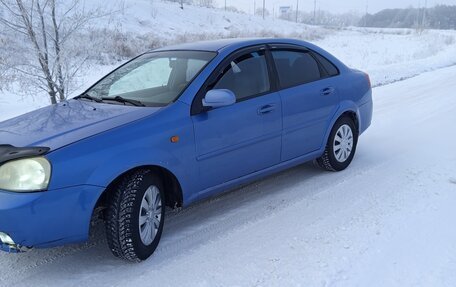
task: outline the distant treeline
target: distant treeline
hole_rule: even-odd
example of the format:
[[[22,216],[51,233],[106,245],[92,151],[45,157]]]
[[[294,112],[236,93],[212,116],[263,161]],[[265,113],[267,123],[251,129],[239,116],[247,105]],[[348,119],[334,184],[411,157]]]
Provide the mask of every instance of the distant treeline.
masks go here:
[[[368,14],[361,19],[358,26],[389,28],[412,28],[423,29],[427,28],[434,29],[456,29],[456,6],[439,5],[432,8],[423,8],[419,9],[415,8],[399,9],[389,9],[383,10],[375,14]]]

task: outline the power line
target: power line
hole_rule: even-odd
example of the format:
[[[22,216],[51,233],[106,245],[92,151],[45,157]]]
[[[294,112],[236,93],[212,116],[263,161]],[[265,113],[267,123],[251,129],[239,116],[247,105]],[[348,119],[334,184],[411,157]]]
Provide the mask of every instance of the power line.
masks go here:
[[[316,22],[316,12],[317,4],[317,0],[314,0],[314,4],[313,17],[313,24],[317,23]]]
[[[422,20],[421,29],[424,30],[426,24],[426,20],[427,0],[425,0],[425,2],[423,10]]]
[[[265,0],[263,0],[263,19],[265,19]]]

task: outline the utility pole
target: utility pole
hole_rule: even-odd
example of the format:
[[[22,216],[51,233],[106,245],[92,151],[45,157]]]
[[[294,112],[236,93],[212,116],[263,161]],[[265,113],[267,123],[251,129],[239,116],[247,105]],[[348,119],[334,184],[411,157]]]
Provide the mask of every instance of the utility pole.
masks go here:
[[[299,9],[299,0],[297,0],[296,3],[296,23],[298,23]]]
[[[253,15],[256,15],[256,0],[254,0],[254,4]]]
[[[265,0],[263,0],[263,21],[265,18]]]
[[[224,10],[226,11],[227,9],[227,0],[225,0]]]
[[[317,0],[314,0],[314,4],[313,17],[313,24],[316,24],[316,12],[317,4]]]
[[[425,0],[425,2],[423,10],[422,21],[421,26],[421,30],[424,30],[426,25],[426,16],[427,4],[427,0]]]
[[[368,9],[369,5],[369,0],[366,0],[366,8],[364,20],[365,23],[364,24],[365,27],[367,27]]]
[[[181,7],[179,8],[184,9],[184,8],[183,4],[184,6],[183,0],[181,0],[180,3]]]

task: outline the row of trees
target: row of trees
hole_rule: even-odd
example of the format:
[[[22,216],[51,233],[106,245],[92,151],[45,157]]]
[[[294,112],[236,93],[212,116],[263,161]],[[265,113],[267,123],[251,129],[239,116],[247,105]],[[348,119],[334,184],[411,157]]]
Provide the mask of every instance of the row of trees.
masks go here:
[[[390,28],[441,29],[456,29],[456,6],[438,5],[432,8],[420,8],[392,9],[386,9],[374,14],[369,14],[363,15],[357,12],[351,12],[335,14],[327,11],[318,10],[314,12],[308,12],[291,10],[284,14],[280,14],[280,18],[291,21],[296,21],[307,24],[342,27],[349,26],[371,27]],[[258,13],[263,12],[261,8]],[[265,15],[269,15],[268,10]]]
[[[176,2],[180,4],[182,9],[184,8],[184,4],[188,4],[201,6],[203,7],[214,8],[215,6],[215,1],[213,0],[168,0],[166,1],[172,2]]]
[[[360,21],[362,17],[359,13],[355,12],[356,11],[337,14],[328,12],[329,11],[318,10],[310,12],[300,11],[296,14],[296,11],[291,10],[286,13],[280,15],[281,19],[292,21],[296,21],[297,17],[298,22],[306,24],[314,25],[331,26],[340,27],[353,26],[357,26]]]
[[[361,26],[391,28],[411,28],[424,29],[428,28],[437,29],[456,29],[456,6],[439,5],[432,8],[423,8],[419,9],[415,8],[399,9],[386,9],[372,15],[368,14],[361,19],[359,25]]]

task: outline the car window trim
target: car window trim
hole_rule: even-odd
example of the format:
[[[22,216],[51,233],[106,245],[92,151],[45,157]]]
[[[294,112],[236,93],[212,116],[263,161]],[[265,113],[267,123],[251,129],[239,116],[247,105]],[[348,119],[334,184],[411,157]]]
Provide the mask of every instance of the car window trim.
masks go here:
[[[276,76],[278,83],[278,90],[284,90],[301,86],[313,83],[324,80],[330,78],[335,77],[340,75],[340,69],[325,57],[318,53],[306,47],[297,45],[289,44],[269,44],[269,49],[272,59],[272,64],[276,72]],[[283,86],[280,82],[280,76],[273,55],[273,51],[286,51],[304,53],[308,53],[316,62],[319,68],[321,76],[320,79],[305,83],[295,85],[287,86]],[[328,60],[332,65],[336,67],[338,74],[331,76],[318,59],[314,55],[315,52],[322,57]],[[324,72],[324,76],[322,75],[322,71]]]
[[[274,65],[276,68],[277,72],[277,76],[279,84],[279,88],[280,90],[284,90],[301,86],[320,81],[326,79],[328,74],[325,69],[324,71],[323,69],[325,76],[322,75],[322,70],[323,68],[319,61],[313,56],[310,50],[306,48],[302,49],[299,48],[301,47],[291,47],[288,45],[279,45],[284,47],[277,47],[277,44],[276,46],[271,48],[271,55],[274,61]],[[316,80],[304,83],[300,83],[295,85],[286,86],[282,85],[282,84],[280,80],[280,74],[277,68],[274,58],[273,53],[275,51],[281,51],[301,53],[310,55],[312,59],[314,59],[318,67],[320,74],[320,78]]]
[[[271,65],[270,60],[268,54],[269,52],[268,45],[264,44],[255,44],[255,45],[244,47],[234,51],[224,58],[211,73],[204,83],[200,88],[193,99],[190,111],[191,116],[193,116],[211,110],[211,108],[206,108],[202,106],[202,100],[207,92],[209,91],[208,88],[216,83],[222,75],[221,72],[230,62],[239,57],[246,54],[251,53],[262,51],[265,51],[266,64],[268,71],[269,80],[270,84],[270,89],[262,93],[243,98],[235,102],[240,103],[248,100],[270,94],[278,90],[277,89],[275,75],[271,69]]]
[[[310,51],[312,55],[315,59],[321,66],[326,72],[327,74],[327,78],[335,77],[340,75],[340,69],[332,62],[324,56],[317,52],[312,50],[310,50]],[[329,71],[327,71],[323,64],[320,61],[315,55],[317,55],[321,57],[331,64],[337,71],[338,72],[334,75],[330,75]]]

